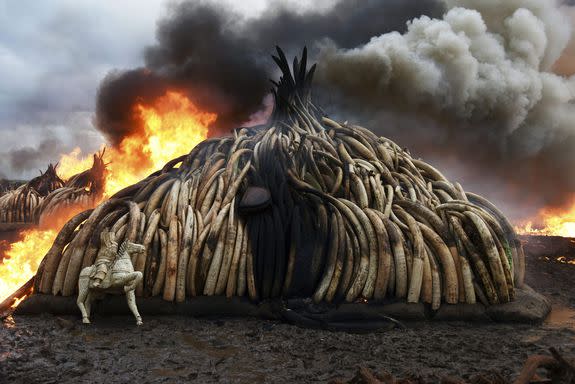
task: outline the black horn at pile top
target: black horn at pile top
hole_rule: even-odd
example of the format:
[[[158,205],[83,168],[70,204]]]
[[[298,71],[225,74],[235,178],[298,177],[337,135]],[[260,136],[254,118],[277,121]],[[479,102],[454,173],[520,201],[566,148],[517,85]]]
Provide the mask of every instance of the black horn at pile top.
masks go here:
[[[272,91],[275,103],[271,121],[280,121],[287,115],[293,112],[290,107],[295,104],[302,108],[306,108],[312,106],[311,99],[311,85],[316,66],[314,63],[308,71],[307,64],[307,48],[303,48],[301,60],[296,56],[293,61],[293,74],[285,55],[279,47],[276,47],[277,52],[277,56],[271,56],[281,70],[282,74],[278,82],[271,80],[274,87]]]

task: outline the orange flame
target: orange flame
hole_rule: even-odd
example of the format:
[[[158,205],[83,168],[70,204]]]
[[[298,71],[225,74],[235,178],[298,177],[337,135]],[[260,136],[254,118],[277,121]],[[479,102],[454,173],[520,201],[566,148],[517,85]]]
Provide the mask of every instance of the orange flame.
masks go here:
[[[31,278],[35,273],[43,256],[48,252],[57,233],[56,230],[26,230],[21,233],[21,240],[11,244],[10,248],[6,251],[5,258],[0,266],[0,302],[1,302]]]
[[[176,157],[186,154],[196,145],[205,139],[208,134],[208,126],[216,120],[217,115],[213,113],[202,112],[183,94],[169,90],[165,95],[156,100],[153,106],[138,104],[134,107],[134,112],[143,126],[132,136],[125,137],[117,148],[108,148],[105,153],[105,162],[109,163],[104,196],[109,197],[123,188],[137,182],[151,173],[161,168],[166,163]],[[58,168],[58,172],[62,178],[66,179],[90,167],[92,163],[91,155],[83,157],[80,149],[76,148],[71,153],[62,155]]]
[[[183,94],[169,90],[165,95],[157,99],[153,106],[138,104],[134,107],[134,111],[141,125],[135,134],[124,138],[117,148],[107,148],[104,161],[108,164],[104,197],[109,197],[118,191],[137,182],[160,168],[168,161],[187,153],[208,136],[208,126],[216,120],[218,115],[201,111]],[[48,229],[33,229],[22,232],[21,240],[12,244],[6,254],[7,258],[0,265],[0,302],[2,301],[34,275],[42,258],[46,254],[63,224],[78,212],[74,210],[61,214],[57,223],[51,223]],[[77,148],[70,153],[61,156],[58,172],[64,180],[92,166],[92,156],[82,156],[81,149]]]
[[[516,231],[521,234],[550,235],[568,237],[575,237],[575,201],[573,201],[569,207],[562,209],[558,209],[544,208],[537,214],[535,218],[522,222],[516,227]]]
[[[186,154],[196,145],[205,139],[208,133],[208,126],[216,120],[217,115],[200,111],[187,97],[177,92],[170,91],[156,101],[155,105],[150,107],[139,104],[135,106],[135,112],[144,126],[141,133],[126,137],[121,143],[118,149],[113,149],[107,153],[106,160],[110,162],[105,195],[110,196],[121,189],[137,182],[151,173],[161,168],[167,162],[176,157]]]
[[[58,164],[57,172],[63,180],[67,180],[71,177],[85,170],[90,168],[92,165],[92,160],[91,156],[83,156],[81,149],[78,147],[68,154],[62,154],[60,160]]]

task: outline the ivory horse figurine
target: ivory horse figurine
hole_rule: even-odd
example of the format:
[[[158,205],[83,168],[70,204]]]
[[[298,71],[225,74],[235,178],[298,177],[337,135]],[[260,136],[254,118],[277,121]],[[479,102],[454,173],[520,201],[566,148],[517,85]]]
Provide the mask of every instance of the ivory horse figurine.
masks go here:
[[[118,249],[117,255],[104,279],[101,282],[98,287],[94,287],[91,281],[91,275],[95,268],[95,264],[85,268],[80,272],[78,284],[79,292],[77,300],[77,304],[82,314],[83,323],[87,324],[91,323],[89,318],[92,300],[103,297],[107,293],[121,293],[122,288],[126,295],[128,306],[135,317],[138,325],[142,325],[142,320],[137,308],[135,296],[135,288],[142,280],[143,276],[141,272],[134,270],[130,255],[144,252],[146,248],[142,245],[134,243],[125,240]]]

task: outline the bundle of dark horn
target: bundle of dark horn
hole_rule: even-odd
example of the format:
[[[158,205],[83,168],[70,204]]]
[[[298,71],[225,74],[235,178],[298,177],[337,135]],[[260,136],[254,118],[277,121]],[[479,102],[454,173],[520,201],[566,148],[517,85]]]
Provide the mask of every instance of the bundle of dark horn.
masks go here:
[[[11,191],[9,191],[0,197],[0,223],[29,223],[33,222],[35,210],[40,204],[46,196],[56,189],[63,187],[64,183],[59,177],[56,172],[56,166],[50,164],[45,172],[34,178],[28,182]]]
[[[315,302],[336,302],[364,300],[375,302],[389,298],[428,303],[437,310],[441,303],[501,303],[513,300],[514,286],[522,279],[522,252],[512,226],[493,204],[449,181],[431,165],[413,157],[389,139],[378,137],[365,128],[331,120],[312,104],[310,96],[311,81],[315,66],[307,71],[305,49],[301,61],[294,59],[293,72],[280,49],[274,58],[284,74],[274,89],[275,109],[268,124],[261,126],[236,129],[231,137],[211,138],[197,145],[189,154],[174,160],[142,181],[123,190],[91,211],[81,213],[66,224],[38,269],[35,292],[67,296],[75,293],[81,267],[90,266],[98,256],[101,231],[113,231],[118,242],[127,241],[144,244],[148,251],[134,259],[135,269],[144,273],[144,280],[137,290],[138,295],[161,296],[166,300],[179,302],[198,295],[248,296],[254,301],[280,297],[312,297]]]
[[[58,217],[63,211],[76,210],[76,212],[94,207],[101,199],[104,191],[106,171],[106,165],[103,159],[105,150],[93,155],[93,164],[91,168],[75,175],[68,179],[62,187],[53,191],[47,196],[42,201],[34,212],[34,221],[42,226],[47,221],[54,217]]]

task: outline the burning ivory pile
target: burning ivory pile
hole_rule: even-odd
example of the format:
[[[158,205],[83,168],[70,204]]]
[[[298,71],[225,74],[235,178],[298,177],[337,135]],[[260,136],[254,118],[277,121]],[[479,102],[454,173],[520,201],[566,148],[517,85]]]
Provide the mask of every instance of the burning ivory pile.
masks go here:
[[[27,183],[22,185],[15,189],[7,192],[0,197],[0,223],[30,223],[34,221],[34,214],[36,209],[47,195],[55,190],[64,186],[64,182],[58,176],[56,172],[57,166],[50,164],[45,172],[34,178]]]
[[[94,207],[97,202],[101,200],[104,190],[106,167],[103,158],[105,150],[93,155],[93,164],[91,168],[70,177],[62,187],[53,191],[41,201],[34,213],[34,221],[41,226],[47,221],[60,215],[65,215],[69,217],[66,211],[73,210],[76,212]]]
[[[161,170],[120,192],[94,209],[77,215],[65,225],[41,264],[36,277],[35,292],[67,296],[76,294],[80,270],[95,263],[105,248],[100,244],[101,232],[112,231],[118,244],[127,241],[145,245],[146,251],[133,257],[134,269],[143,273],[143,279],[136,289],[136,296],[161,296],[164,300],[180,302],[201,295],[247,296],[254,301],[283,297],[311,297],[316,302],[352,302],[367,300],[371,303],[388,299],[428,303],[435,309],[444,303],[503,303],[514,299],[514,288],[522,279],[522,251],[512,227],[497,208],[480,196],[464,192],[458,184],[453,184],[431,165],[413,157],[389,139],[378,137],[367,129],[329,120],[311,102],[309,94],[314,67],[307,71],[305,52],[301,61],[295,60],[292,74],[281,50],[277,62],[284,73],[274,92],[276,103],[270,122],[264,126],[235,129],[233,136],[209,139],[196,146],[189,154],[171,161]]]
[[[0,223],[34,223],[42,226],[46,221],[61,215],[66,215],[69,210],[79,211],[91,208],[101,199],[104,189],[106,166],[103,160],[104,150],[100,153],[94,154],[92,168],[70,177],[65,183],[56,173],[57,166],[50,164],[46,172],[14,190],[8,192],[0,197]]]

